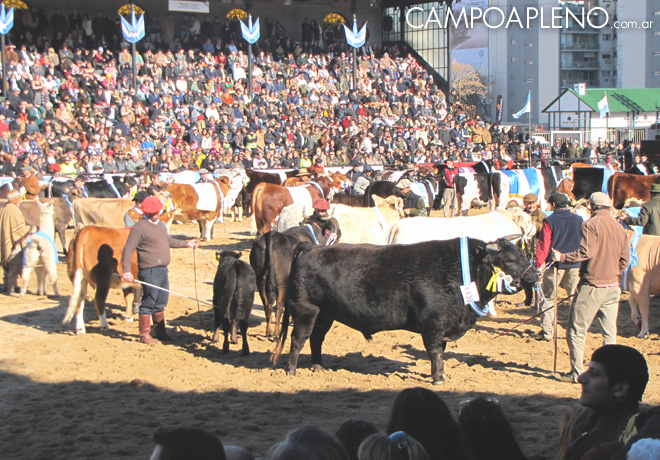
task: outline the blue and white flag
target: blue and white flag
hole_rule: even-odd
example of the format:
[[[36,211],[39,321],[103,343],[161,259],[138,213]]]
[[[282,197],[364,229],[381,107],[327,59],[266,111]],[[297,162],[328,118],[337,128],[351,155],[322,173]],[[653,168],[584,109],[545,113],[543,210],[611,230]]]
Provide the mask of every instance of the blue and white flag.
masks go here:
[[[354,17],[353,26],[353,30],[349,29],[345,24],[343,26],[345,30],[346,40],[348,45],[355,48],[359,48],[363,46],[366,40],[366,21],[358,33],[357,25],[356,20]]]
[[[12,28],[14,24],[14,8],[9,8],[8,12],[5,11],[5,5],[2,3],[0,13],[0,34],[7,34]]]
[[[609,106],[606,93],[605,92],[604,98],[599,101],[597,105],[600,113],[600,118],[602,118],[611,112],[610,111]]]
[[[523,114],[532,112],[531,111],[531,91],[529,91],[525,105],[520,111],[512,115],[516,119],[522,116]]]
[[[257,18],[253,25],[251,14],[248,18],[248,23],[247,27],[243,21],[239,19],[241,25],[242,35],[245,40],[250,44],[257,42],[260,37],[259,18]]]
[[[123,16],[120,16],[123,35],[126,41],[130,43],[136,43],[143,38],[145,34],[144,15],[141,15],[139,19],[136,22],[135,14],[133,11],[131,14],[131,23],[125,20]]]

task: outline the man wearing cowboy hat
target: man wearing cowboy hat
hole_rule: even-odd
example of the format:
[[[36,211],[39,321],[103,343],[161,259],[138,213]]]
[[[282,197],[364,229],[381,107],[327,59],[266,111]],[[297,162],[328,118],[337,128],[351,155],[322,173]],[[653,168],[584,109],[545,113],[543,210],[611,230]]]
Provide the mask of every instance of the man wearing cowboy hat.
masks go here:
[[[405,217],[427,216],[427,211],[423,199],[411,191],[412,182],[408,179],[402,179],[397,183],[396,188],[401,194],[404,202],[403,206]]]
[[[209,172],[206,168],[202,168],[199,170],[200,178],[197,182],[198,183],[210,183],[211,181],[209,177],[208,178]]]
[[[651,235],[660,235],[660,184],[652,184],[650,191],[651,195],[651,199],[642,204],[638,217],[627,216],[620,220],[629,225],[643,226],[643,233]]]
[[[298,170],[297,177],[300,177],[303,182],[306,182],[310,180],[310,176],[311,174],[307,168],[302,168]]]
[[[22,168],[23,178],[24,178],[25,196],[26,199],[36,199],[38,194],[41,189],[40,185],[39,180],[34,173],[33,166],[27,165]]]
[[[2,264],[4,272],[4,294],[11,295],[17,283],[17,279],[22,269],[23,261],[23,250],[27,242],[27,238],[30,232],[30,228],[26,223],[25,218],[18,207],[20,200],[20,194],[18,190],[11,190],[6,197],[8,201],[6,205],[0,212],[0,239],[1,243],[0,250],[0,261]]]

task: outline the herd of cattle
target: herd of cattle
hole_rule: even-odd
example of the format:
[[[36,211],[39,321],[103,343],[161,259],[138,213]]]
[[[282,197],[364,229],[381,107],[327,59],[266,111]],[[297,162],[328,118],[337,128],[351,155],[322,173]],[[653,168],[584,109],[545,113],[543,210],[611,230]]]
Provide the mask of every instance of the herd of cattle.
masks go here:
[[[488,286],[499,271],[509,275],[515,288],[536,283],[540,276],[515,242],[529,240],[536,231],[530,217],[517,206],[526,192],[538,193],[542,207],[552,192],[561,191],[577,201],[596,191],[607,190],[618,209],[631,199],[648,200],[650,187],[660,176],[640,176],[589,167],[573,168],[571,177],[564,177],[559,166],[516,171],[497,171],[485,162],[461,166],[455,180],[456,210],[462,216],[449,219],[430,217],[403,219],[403,200],[391,181],[375,181],[359,199],[347,193],[348,178],[338,171],[291,188],[281,185],[296,173],[247,170],[216,171],[211,184],[195,184],[197,175],[174,179],[162,193],[167,210],[161,219],[169,226],[174,221],[198,221],[202,240],[213,239],[213,224],[234,209],[237,216],[252,215],[255,237],[249,256],[250,264],[239,260],[240,254],[223,252],[218,255],[219,265],[214,284],[213,303],[216,317],[213,341],[217,341],[221,327],[225,332],[224,351],[228,351],[230,337],[235,343],[237,326],[243,337],[243,353],[249,353],[246,330],[256,290],[260,295],[267,319],[266,332],[278,341],[271,359],[276,363],[287,338],[289,321],[294,320],[287,372],[294,375],[299,354],[306,340],[310,340],[313,367],[321,368],[321,345],[334,320],[362,332],[367,339],[377,331],[401,329],[420,334],[431,362],[433,383],[444,381],[443,352],[447,341],[457,340],[474,325],[481,309],[498,294]],[[88,286],[95,288],[95,304],[102,330],[108,328],[105,305],[110,287],[124,290],[127,317],[132,314],[132,303],[140,288],[115,276],[129,229],[124,228],[124,214],[131,208],[130,189],[138,185],[130,178],[110,177],[85,184],[89,198],[79,198],[70,193],[74,183],[54,180],[48,185],[49,198],[19,203],[29,225],[38,226],[46,203],[52,216],[51,229],[59,235],[73,289],[64,323],[76,316],[76,333],[84,333],[83,308]],[[640,337],[648,333],[649,295],[660,291],[660,238],[643,236],[637,247],[639,264],[629,270],[633,320],[641,327]],[[446,184],[441,166],[434,173],[416,178],[428,208],[439,209]],[[320,197],[333,202],[326,217],[312,213],[311,204]],[[468,207],[489,205],[490,213],[467,217]],[[78,232],[67,247],[65,231],[72,220]],[[137,260],[132,260],[132,270],[137,277]]]

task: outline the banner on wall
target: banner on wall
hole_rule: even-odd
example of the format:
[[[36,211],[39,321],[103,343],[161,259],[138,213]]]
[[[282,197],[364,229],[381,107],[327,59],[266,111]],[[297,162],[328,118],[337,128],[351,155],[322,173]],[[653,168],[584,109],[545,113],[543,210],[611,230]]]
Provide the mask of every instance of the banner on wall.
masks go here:
[[[198,13],[203,13],[208,14],[210,11],[209,5],[209,1],[199,1],[177,0],[170,0],[168,5],[169,11],[189,12]]]
[[[477,10],[481,10],[481,18],[489,6],[489,0],[465,0],[461,2],[454,2],[451,8],[455,18],[459,18],[463,9],[467,17],[467,21],[460,21],[457,27],[451,26],[452,30],[452,38],[451,49],[452,59],[459,63],[468,64],[478,71],[482,72],[487,72],[488,68],[488,42],[489,30],[482,19],[471,20],[471,13]],[[475,27],[466,27],[466,24],[473,24]]]

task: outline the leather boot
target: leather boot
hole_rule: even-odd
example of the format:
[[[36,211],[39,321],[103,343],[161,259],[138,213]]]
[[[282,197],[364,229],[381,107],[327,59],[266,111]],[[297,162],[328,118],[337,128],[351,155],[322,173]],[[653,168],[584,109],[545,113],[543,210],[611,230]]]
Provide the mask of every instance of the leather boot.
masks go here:
[[[151,319],[149,315],[139,315],[139,320],[140,342],[147,344],[151,344],[151,345],[160,343],[159,341],[151,337]]]
[[[155,337],[159,340],[165,342],[173,342],[175,339],[168,335],[166,331],[165,324],[165,318],[164,311],[162,311],[152,315],[154,326]]]

